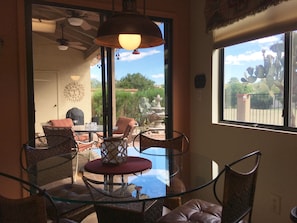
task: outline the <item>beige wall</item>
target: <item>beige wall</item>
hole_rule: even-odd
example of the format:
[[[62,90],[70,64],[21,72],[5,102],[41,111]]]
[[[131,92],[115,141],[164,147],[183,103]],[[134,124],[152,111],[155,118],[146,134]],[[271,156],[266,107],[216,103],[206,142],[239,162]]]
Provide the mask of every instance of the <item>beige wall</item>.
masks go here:
[[[49,121],[51,119],[58,119],[65,118],[66,113],[70,108],[75,107],[82,109],[85,117],[85,122],[91,122],[91,96],[90,73],[90,66],[91,58],[85,59],[82,51],[69,48],[67,51],[59,51],[55,42],[48,41],[48,40],[33,33],[33,50],[34,72],[40,72],[49,71],[56,72],[57,76],[57,95],[53,93],[48,93],[44,99],[44,101],[51,101],[51,97],[57,97],[57,115],[53,112],[48,111],[48,120],[41,120],[42,123]],[[79,84],[83,85],[84,89],[84,97],[79,101],[72,101],[67,99],[64,95],[64,90],[66,85],[72,82],[71,75],[80,75]],[[36,123],[37,130],[35,131],[40,132],[41,123]],[[41,93],[35,92],[36,96]],[[42,80],[46,82],[46,77]]]
[[[191,0],[191,14],[191,77],[193,80],[195,74],[200,73],[205,73],[207,78],[206,88],[199,90],[191,88],[191,144],[193,153],[200,153],[206,156],[211,157],[218,161],[221,165],[229,162],[253,150],[260,149],[263,153],[257,185],[253,218],[253,222],[258,223],[262,222],[277,223],[283,223],[290,222],[289,217],[290,209],[297,204],[297,195],[296,191],[297,177],[297,167],[296,160],[297,152],[296,139],[296,134],[247,128],[240,128],[233,126],[227,126],[216,124],[212,124],[212,116],[214,112],[216,116],[216,110],[212,108],[212,98],[217,96],[212,94],[212,80],[216,80],[218,74],[212,72],[211,68],[212,54],[212,36],[205,33],[205,29],[203,13],[204,1]],[[272,204],[271,195],[273,194],[279,195],[281,199],[281,211],[280,215],[272,213]],[[192,162],[192,178],[195,178],[195,162]],[[201,196],[207,198],[206,193],[202,193]]]

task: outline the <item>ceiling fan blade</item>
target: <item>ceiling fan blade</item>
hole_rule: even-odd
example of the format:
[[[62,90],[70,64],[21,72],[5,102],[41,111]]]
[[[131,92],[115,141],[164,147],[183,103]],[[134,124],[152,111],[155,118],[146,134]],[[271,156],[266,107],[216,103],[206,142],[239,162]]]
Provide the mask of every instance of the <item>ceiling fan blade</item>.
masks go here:
[[[69,45],[69,47],[80,50],[87,50],[87,48],[83,46],[71,45]]]
[[[81,26],[82,29],[85,30],[91,30],[92,28],[92,26],[85,20],[84,20]]]
[[[93,12],[89,12],[87,13],[86,14],[85,19],[90,20],[88,21],[99,22],[99,13]]]
[[[70,45],[84,45],[80,42],[73,42],[72,41],[68,42]]]
[[[63,17],[59,18],[53,20],[57,22],[65,20],[66,18],[67,17]]]

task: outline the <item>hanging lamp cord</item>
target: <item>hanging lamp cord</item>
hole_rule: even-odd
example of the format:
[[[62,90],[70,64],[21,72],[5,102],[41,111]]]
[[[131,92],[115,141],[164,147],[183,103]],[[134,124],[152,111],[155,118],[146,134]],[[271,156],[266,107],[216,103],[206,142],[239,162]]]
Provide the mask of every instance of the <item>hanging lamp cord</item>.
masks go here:
[[[146,0],[144,0],[143,3],[143,14],[146,15]]]

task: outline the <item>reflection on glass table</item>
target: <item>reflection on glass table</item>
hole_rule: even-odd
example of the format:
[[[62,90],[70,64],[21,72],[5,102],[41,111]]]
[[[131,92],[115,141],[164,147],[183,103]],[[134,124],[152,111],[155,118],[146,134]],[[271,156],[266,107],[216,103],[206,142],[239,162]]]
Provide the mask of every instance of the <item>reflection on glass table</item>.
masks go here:
[[[86,170],[83,175],[87,178],[98,182],[96,186],[102,195],[99,199],[94,200],[87,196],[82,196],[78,198],[71,198],[68,196],[52,194],[54,200],[76,203],[119,203],[134,202],[137,200],[151,200],[164,198],[178,196],[197,190],[212,181],[218,171],[218,166],[213,160],[197,155],[191,155],[192,160],[195,157],[196,162],[199,163],[199,170],[197,170],[197,177],[187,184],[185,184],[185,191],[180,192],[172,190],[172,183],[180,173],[181,169],[177,166],[175,166],[175,162],[169,162],[175,157],[164,148],[155,148],[149,149],[149,154],[143,154],[130,147],[128,150],[128,157],[127,162],[130,160],[143,160],[148,165],[139,170],[126,172],[122,171],[118,173],[112,173],[112,180],[104,177],[104,173],[93,171],[93,173]],[[43,180],[47,178],[46,174],[55,174],[59,176],[61,165],[65,165],[65,160],[66,159],[61,159],[61,154],[47,159],[44,159],[36,165],[37,169],[34,169],[34,175],[42,176]],[[111,165],[110,166],[102,164],[102,166],[108,173],[109,169],[112,172],[114,168],[119,169],[130,163],[123,163],[115,166]],[[70,156],[72,158],[66,160],[71,163],[74,168],[77,159]],[[85,185],[82,179],[80,177],[74,184]],[[100,157],[100,149],[92,151],[97,153]],[[91,163],[98,162],[99,158],[89,162]],[[54,159],[55,165],[50,165],[53,161]],[[30,171],[27,173],[30,175]]]
[[[175,162],[169,162],[172,158],[172,152],[168,153],[168,150],[161,148],[150,148],[147,154],[140,153],[132,148],[128,148],[128,157],[143,159],[151,162],[151,168],[144,167],[144,169],[140,171],[130,172],[126,174],[124,169],[116,174],[114,174],[114,169],[121,169],[121,165],[125,167],[123,163],[118,166],[104,166],[102,163],[96,170],[96,166],[92,166],[95,170],[89,172],[90,169],[86,168],[84,174],[85,177],[97,181],[97,187],[101,193],[110,198],[110,202],[128,202],[131,197],[148,200],[164,198],[177,196],[185,194],[189,192],[197,190],[212,181],[218,172],[218,166],[214,161],[198,155],[196,160],[202,164],[199,167],[200,171],[197,171],[198,175],[191,183],[185,185],[185,190],[180,192],[172,189],[173,183],[176,179],[179,179],[179,175],[180,167],[175,166]],[[112,173],[112,180],[106,181],[107,178],[104,178],[104,171],[108,171],[109,168]],[[92,163],[99,163],[100,158],[89,162]],[[104,201],[107,202],[109,198],[105,198]],[[102,166],[106,170],[101,171]],[[99,200],[98,199],[97,203],[104,202]],[[178,154],[178,156],[184,154]],[[129,194],[127,198],[127,193]]]

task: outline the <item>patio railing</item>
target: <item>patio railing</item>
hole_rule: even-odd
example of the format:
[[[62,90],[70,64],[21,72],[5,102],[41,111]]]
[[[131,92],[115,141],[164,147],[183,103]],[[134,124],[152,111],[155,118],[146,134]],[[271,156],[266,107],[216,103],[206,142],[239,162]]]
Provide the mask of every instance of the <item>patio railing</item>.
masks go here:
[[[283,113],[282,98],[280,94],[276,94],[272,96],[268,94],[244,94],[240,95],[237,95],[237,101],[232,100],[235,105],[230,104],[224,108],[224,120],[237,121],[242,121],[252,123],[264,124],[275,125],[283,125],[284,121],[283,117]],[[297,110],[295,106],[292,106],[291,111],[292,117],[296,117],[297,114]],[[296,126],[295,122],[292,126]],[[242,114],[243,111],[246,114]]]

